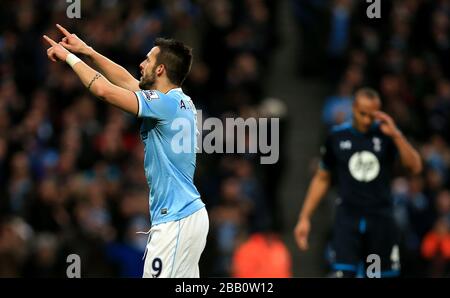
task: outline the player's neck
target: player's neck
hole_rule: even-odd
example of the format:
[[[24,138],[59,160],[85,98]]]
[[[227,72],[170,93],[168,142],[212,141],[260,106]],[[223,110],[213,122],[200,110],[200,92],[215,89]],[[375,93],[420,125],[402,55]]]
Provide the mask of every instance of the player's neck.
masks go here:
[[[167,82],[161,82],[158,84],[156,84],[155,89],[165,94],[171,90],[177,88],[181,87],[174,84]]]

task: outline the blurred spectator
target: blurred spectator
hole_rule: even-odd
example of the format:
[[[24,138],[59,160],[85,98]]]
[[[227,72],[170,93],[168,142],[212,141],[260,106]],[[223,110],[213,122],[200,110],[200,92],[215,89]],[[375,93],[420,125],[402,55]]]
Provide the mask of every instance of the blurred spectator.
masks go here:
[[[145,217],[135,217],[129,224],[126,231],[125,242],[112,242],[107,244],[106,249],[106,253],[109,259],[114,263],[118,265],[121,278],[122,277],[133,277],[138,278],[142,276],[143,272],[144,261],[143,258],[148,236],[143,233],[147,228],[148,231],[148,224]]]
[[[221,186],[221,199],[218,205],[210,211],[212,231],[217,234],[217,248],[220,254],[220,257],[217,261],[217,271],[219,275],[225,276],[229,274],[232,255],[239,238],[248,226],[248,218],[253,211],[254,205],[248,197],[245,197],[240,188],[239,180],[235,178],[229,178],[224,180]]]
[[[433,228],[424,238],[422,245],[422,253],[425,259],[429,260],[429,264],[428,273],[430,277],[450,277],[450,230],[449,223],[447,218],[440,218],[435,224]]]
[[[352,89],[349,84],[342,82],[338,89],[338,94],[330,96],[326,98],[323,109],[322,114],[322,121],[329,127],[340,124],[347,121],[350,121],[352,116]]]
[[[232,276],[239,278],[287,278],[292,277],[292,263],[290,253],[285,245],[276,234],[263,232],[253,234],[237,248],[234,254],[232,267],[233,271]]]
[[[22,268],[29,253],[31,243],[33,239],[33,232],[30,226],[23,220],[17,217],[3,217],[0,223],[0,277],[22,277]]]
[[[324,62],[326,39],[327,26],[329,22],[327,8],[329,0],[291,0],[292,9],[297,25],[297,34],[301,37],[297,46],[299,51],[298,60],[298,73],[303,76],[316,76],[323,73],[326,68]]]
[[[58,252],[58,241],[55,235],[50,233],[44,233],[36,235],[34,243],[35,243],[27,263],[25,267],[24,274],[27,277],[31,277],[38,276],[47,278],[51,277],[56,278],[63,270],[62,264],[58,264],[59,260],[60,261]]]

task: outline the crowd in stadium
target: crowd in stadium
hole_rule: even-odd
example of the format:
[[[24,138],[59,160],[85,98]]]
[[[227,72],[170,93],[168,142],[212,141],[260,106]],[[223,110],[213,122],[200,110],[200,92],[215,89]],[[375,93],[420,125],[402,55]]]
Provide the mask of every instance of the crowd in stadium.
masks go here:
[[[274,113],[264,91],[264,80],[275,49],[282,41],[278,40],[275,15],[278,1],[190,1],[82,1],[82,20],[67,20],[65,1],[1,1],[0,13],[0,276],[65,276],[66,256],[75,251],[81,256],[83,276],[141,276],[147,236],[136,232],[149,230],[148,189],[142,165],[143,149],[138,134],[139,120],[90,96],[66,64],[48,62],[41,37],[43,32],[56,40],[60,38],[54,24],[63,24],[98,51],[125,67],[138,78],[139,64],[159,36],[168,36],[182,40],[194,48],[195,59],[190,75],[183,88],[206,117],[267,117]],[[303,33],[305,52],[317,57],[300,66],[299,75],[336,83],[324,104],[323,121],[327,127],[351,118],[351,93],[360,86],[369,85],[379,90],[386,110],[420,151],[426,166],[422,175],[414,177],[398,176],[392,186],[397,218],[403,234],[403,271],[406,276],[442,276],[450,274],[450,133],[450,1],[392,1],[392,5],[383,5],[383,21],[371,21],[366,18],[364,9],[350,0],[314,1],[291,0],[292,10]],[[198,154],[197,159],[196,184],[208,209],[211,222],[208,243],[200,264],[202,276],[243,276],[243,253],[255,254],[264,245],[261,237],[275,239],[274,258],[282,258],[279,276],[290,276],[292,265],[285,247],[276,235],[283,230],[292,228],[282,226],[276,202],[281,174],[285,166],[283,153],[276,165],[260,165],[258,154]],[[237,248],[246,241],[247,250]],[[323,61],[312,66],[310,61]]]

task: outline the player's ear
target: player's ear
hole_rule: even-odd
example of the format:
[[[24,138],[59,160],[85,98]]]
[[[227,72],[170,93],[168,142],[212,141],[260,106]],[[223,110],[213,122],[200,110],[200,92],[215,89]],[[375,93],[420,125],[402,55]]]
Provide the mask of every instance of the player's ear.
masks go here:
[[[156,69],[156,73],[158,76],[162,75],[165,70],[165,68],[164,64],[159,64],[161,65],[158,65]]]

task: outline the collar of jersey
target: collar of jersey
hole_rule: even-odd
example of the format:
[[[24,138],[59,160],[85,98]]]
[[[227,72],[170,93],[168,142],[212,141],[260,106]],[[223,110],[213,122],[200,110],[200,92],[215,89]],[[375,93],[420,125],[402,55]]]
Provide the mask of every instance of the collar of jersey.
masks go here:
[[[177,88],[173,88],[169,90],[166,94],[167,94],[173,91],[177,91],[182,92],[182,91],[181,87],[175,87]]]

